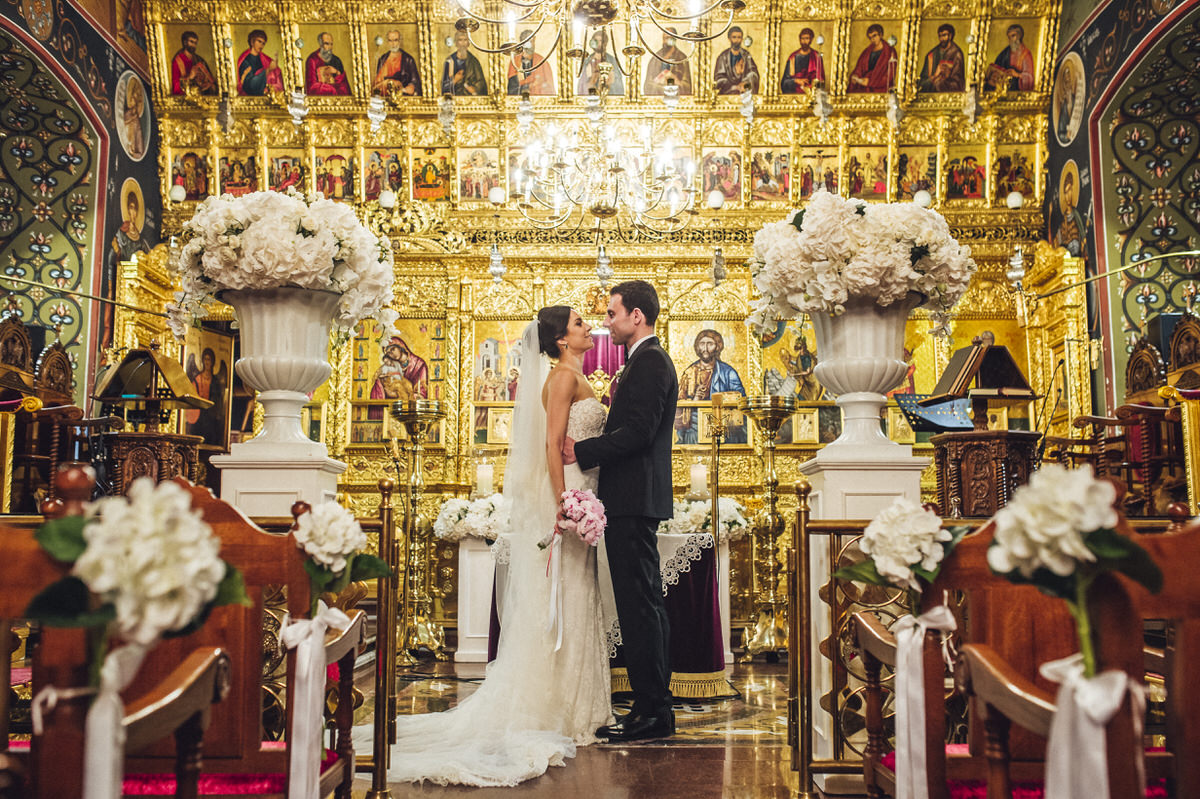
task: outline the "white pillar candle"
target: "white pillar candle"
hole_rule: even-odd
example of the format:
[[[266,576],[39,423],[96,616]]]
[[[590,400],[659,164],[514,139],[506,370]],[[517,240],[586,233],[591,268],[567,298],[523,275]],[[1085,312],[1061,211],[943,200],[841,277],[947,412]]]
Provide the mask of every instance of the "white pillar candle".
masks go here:
[[[707,474],[707,465],[700,463],[695,463],[690,466],[690,493],[695,495],[702,494],[707,490],[708,475]]]
[[[487,463],[479,463],[476,468],[476,491],[479,496],[490,496],[494,491],[493,481],[494,477],[494,468],[493,464]]]

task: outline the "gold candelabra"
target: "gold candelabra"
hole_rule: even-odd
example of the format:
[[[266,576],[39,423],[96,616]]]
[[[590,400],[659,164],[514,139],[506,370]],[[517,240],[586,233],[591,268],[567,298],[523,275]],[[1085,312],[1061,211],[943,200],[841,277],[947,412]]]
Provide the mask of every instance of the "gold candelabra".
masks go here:
[[[410,651],[425,646],[439,661],[448,659],[444,649],[445,631],[432,618],[433,607],[432,592],[434,575],[431,525],[420,515],[420,504],[425,486],[423,472],[424,443],[431,427],[446,416],[444,404],[436,400],[412,400],[393,403],[391,410],[393,418],[404,426],[408,434],[408,446],[411,450],[403,530],[403,547],[407,557],[402,579],[397,664],[404,666],[414,666],[416,662]]]
[[[751,589],[756,608],[756,623],[745,630],[743,638],[743,662],[749,661],[754,655],[786,648],[788,636],[786,606],[779,598],[780,570],[777,557],[779,541],[786,525],[778,509],[778,476],[775,469],[776,438],[781,425],[795,413],[797,404],[794,397],[766,395],[742,398],[739,408],[752,418],[763,437],[763,451],[765,498],[763,510],[755,519],[751,533]]]

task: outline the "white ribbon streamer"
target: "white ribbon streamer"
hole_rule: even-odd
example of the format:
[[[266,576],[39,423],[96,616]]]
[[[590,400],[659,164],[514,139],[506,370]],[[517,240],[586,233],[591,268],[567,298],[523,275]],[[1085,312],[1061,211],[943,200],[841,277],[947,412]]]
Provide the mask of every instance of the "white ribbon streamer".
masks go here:
[[[562,532],[556,528],[550,547],[550,554],[548,564],[548,577],[550,581],[550,591],[549,610],[546,631],[556,634],[555,652],[560,651],[563,641],[563,593],[561,587]]]
[[[322,758],[321,745],[323,726],[323,712],[326,665],[324,641],[327,628],[343,630],[350,626],[350,618],[340,610],[326,607],[310,620],[299,620],[283,626],[281,641],[287,649],[297,648],[296,688],[293,699],[295,703],[290,734],[290,759],[288,799],[319,799],[319,777]]]
[[[1140,743],[1145,704],[1145,688],[1122,671],[1110,670],[1091,678],[1084,677],[1082,655],[1077,654],[1066,658],[1045,663],[1038,668],[1042,676],[1060,685],[1056,698],[1056,708],[1049,732],[1046,767],[1046,796],[1056,799],[1109,799],[1109,792],[1105,726],[1120,707],[1127,692],[1131,698],[1135,738]],[[1144,761],[1138,751],[1138,795],[1144,794]]]
[[[893,628],[897,645],[895,675],[896,701],[895,718],[896,740],[896,799],[928,799],[927,757],[925,731],[925,683],[923,647],[927,630],[947,632],[956,630],[956,621],[948,606],[940,605],[915,618],[910,615],[900,618]]]

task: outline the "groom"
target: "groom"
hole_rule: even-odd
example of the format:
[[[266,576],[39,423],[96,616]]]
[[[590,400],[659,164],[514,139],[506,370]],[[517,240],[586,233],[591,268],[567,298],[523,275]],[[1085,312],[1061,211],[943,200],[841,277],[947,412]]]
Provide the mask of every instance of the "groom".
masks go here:
[[[674,733],[668,652],[669,633],[655,532],[660,521],[672,517],[671,450],[679,382],[672,362],[653,333],[660,306],[655,288],[645,281],[626,281],[612,288],[605,324],[615,344],[627,346],[626,359],[602,436],[576,442],[568,437],[564,444],[564,462],[577,462],[584,471],[600,465],[598,495],[606,509],[609,524],[604,534],[634,705],[630,713],[596,732],[599,737],[625,742],[665,737]]]

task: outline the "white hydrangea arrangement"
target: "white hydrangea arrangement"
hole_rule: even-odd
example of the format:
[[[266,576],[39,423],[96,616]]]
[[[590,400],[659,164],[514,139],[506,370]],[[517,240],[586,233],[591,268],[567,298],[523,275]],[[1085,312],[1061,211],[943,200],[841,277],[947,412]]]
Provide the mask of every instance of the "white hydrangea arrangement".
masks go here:
[[[967,527],[944,529],[942,519],[935,513],[907,497],[898,497],[893,503],[878,514],[865,529],[860,542],[861,551],[868,556],[866,560],[840,569],[834,574],[837,578],[881,586],[902,588],[909,592],[910,605],[915,609],[916,599],[925,584],[931,583],[936,577],[943,561],[966,533]]]
[[[392,572],[385,562],[377,556],[361,551],[367,546],[368,540],[358,521],[350,511],[333,501],[326,501],[297,516],[292,532],[297,544],[310,558],[304,563],[312,588],[310,611],[315,615],[319,597],[322,592],[339,593],[350,583],[389,576]]]
[[[289,188],[289,192],[259,191],[236,197],[229,195],[207,197],[184,227],[185,242],[170,265],[182,282],[182,290],[167,307],[168,324],[180,340],[193,320],[204,315],[203,304],[222,290],[267,289],[289,286],[340,293],[334,326],[349,331],[365,318],[373,318],[383,326],[385,335],[391,335],[397,313],[388,307],[393,297],[393,256],[388,238],[374,235],[355,215],[351,205],[324,199],[321,194],[302,195]]]
[[[1107,571],[1118,571],[1156,593],[1162,586],[1162,572],[1144,549],[1118,530],[1126,526],[1114,506],[1118,495],[1113,483],[1097,479],[1090,468],[1071,469],[1055,464],[1047,464],[1032,475],[1028,484],[1019,487],[993,520],[993,539],[987,554],[990,570],[1016,583],[1031,583],[1044,593],[1065,599],[1076,622],[1086,677],[1094,676],[1096,665],[1086,595],[1095,577]]]
[[[490,541],[494,541],[507,530],[509,519],[509,501],[500,493],[494,493],[490,496],[478,498],[472,501],[456,498],[448,500],[443,504],[433,526],[434,535],[446,541],[458,541],[467,537],[475,537]]]
[[[57,560],[73,564],[71,575],[44,589],[31,603],[25,615],[50,626],[105,628],[103,638],[150,647],[161,638],[189,633],[200,626],[215,606],[248,602],[240,572],[219,556],[220,542],[198,511],[192,510],[190,493],[175,482],[156,483],[149,478],[140,478],[132,483],[127,496],[105,497],[89,504],[86,515],[66,517],[44,523],[35,534],[42,548]],[[97,665],[107,653],[101,651],[93,653]]]
[[[706,500],[700,501],[677,500],[674,504],[672,518],[661,521],[657,530],[657,534],[691,534],[711,531],[711,501]],[[719,528],[715,537],[718,543],[736,540],[744,535],[749,530],[749,523],[746,518],[744,506],[731,497],[718,497]]]
[[[760,295],[749,321],[761,332],[774,330],[779,321],[817,312],[840,315],[849,299],[873,299],[879,306],[888,306],[915,292],[923,296],[923,306],[930,308],[937,328],[944,328],[949,310],[965,292],[976,268],[969,249],[954,240],[943,215],[910,202],[874,204],[820,190],[813,195],[806,208],[790,212],[786,219],[767,224],[755,234],[751,276]]]

